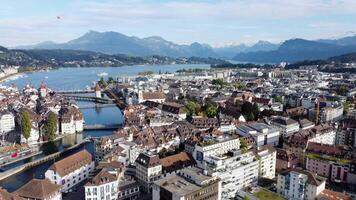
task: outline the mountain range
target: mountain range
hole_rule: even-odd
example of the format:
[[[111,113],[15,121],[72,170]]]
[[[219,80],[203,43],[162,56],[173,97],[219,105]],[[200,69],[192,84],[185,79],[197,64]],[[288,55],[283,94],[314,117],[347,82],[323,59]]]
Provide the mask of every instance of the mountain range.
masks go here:
[[[276,63],[281,62],[292,62],[304,60],[322,59],[347,53],[356,52],[356,35],[337,39],[325,39],[315,40],[295,39],[287,40],[280,44],[276,44],[265,41],[260,41],[251,46],[243,44],[226,46],[227,47],[214,48],[209,45],[196,42],[189,45],[183,45],[168,41],[158,36],[154,36],[143,38],[133,36],[129,36],[116,32],[102,32],[90,31],[78,38],[64,43],[56,43],[49,41],[29,46],[18,46],[17,49],[65,49],[89,51],[98,52],[106,54],[125,54],[131,56],[147,56],[156,55],[174,57],[212,57],[217,58],[232,59],[237,61],[250,62]]]

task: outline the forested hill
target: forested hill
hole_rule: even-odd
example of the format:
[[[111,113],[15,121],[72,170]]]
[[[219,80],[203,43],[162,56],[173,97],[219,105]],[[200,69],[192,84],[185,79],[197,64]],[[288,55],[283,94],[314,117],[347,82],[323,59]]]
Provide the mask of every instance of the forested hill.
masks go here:
[[[20,50],[17,49],[11,50],[0,46],[0,65],[41,68],[50,67],[81,67],[104,66],[120,66],[125,65],[148,64],[221,64],[227,62],[223,60],[214,58],[202,58],[196,57],[184,58],[185,57],[175,58],[164,56],[142,56],[144,57],[131,56],[120,54],[110,55],[96,52],[75,50],[64,50],[56,49],[50,50],[46,49]]]

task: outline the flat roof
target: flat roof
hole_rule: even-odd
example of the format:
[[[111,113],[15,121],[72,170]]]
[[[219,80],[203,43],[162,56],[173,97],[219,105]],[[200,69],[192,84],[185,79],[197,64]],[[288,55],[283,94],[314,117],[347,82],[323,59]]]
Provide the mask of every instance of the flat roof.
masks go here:
[[[199,186],[190,182],[189,182],[184,178],[177,175],[171,175],[159,180],[154,182],[156,184],[172,193],[176,194],[178,196],[185,196],[201,189]]]

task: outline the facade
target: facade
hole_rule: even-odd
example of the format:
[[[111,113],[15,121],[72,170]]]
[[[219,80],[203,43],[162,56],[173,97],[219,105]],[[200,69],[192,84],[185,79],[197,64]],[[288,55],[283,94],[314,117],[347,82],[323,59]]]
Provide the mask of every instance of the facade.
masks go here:
[[[249,124],[246,124],[242,125],[237,128],[236,133],[244,137],[251,136],[253,137],[256,143],[257,148],[262,146],[265,145],[269,144],[273,146],[277,146],[278,145],[280,132],[279,130],[273,127],[263,123],[253,123]]]
[[[264,178],[273,179],[275,178],[276,164],[276,150],[271,146],[266,145],[266,146],[263,147],[255,152],[256,156],[259,161],[259,178]]]
[[[280,134],[286,137],[287,137],[299,131],[299,123],[296,121],[292,119],[284,117],[278,117],[271,120],[271,124],[280,130]]]
[[[218,177],[222,180],[221,191],[222,199],[231,199],[235,198],[237,191],[250,186],[257,185],[258,178],[259,172],[259,161],[255,156],[253,152],[248,152],[243,154],[239,151],[229,151],[228,153],[220,155],[211,155],[206,158],[206,165],[205,169],[207,169],[209,175]]]
[[[277,193],[289,199],[304,200],[314,200],[325,188],[325,183],[326,183],[325,179],[311,172],[297,169],[289,169],[282,172],[278,175],[277,184]]]
[[[61,186],[61,191],[66,192],[74,186],[88,178],[90,173],[94,170],[94,162],[92,159],[92,155],[85,150],[81,151],[54,163],[45,173],[45,177],[49,179],[53,183]]]
[[[153,182],[157,180],[161,177],[162,170],[162,166],[159,159],[158,155],[151,152],[146,152],[139,154],[139,155],[136,160],[135,165],[136,163],[136,179],[137,177],[139,183],[143,186],[144,191],[148,192],[149,194],[151,191],[151,187]]]
[[[118,190],[118,200],[134,200],[139,199],[140,195],[140,188],[138,183],[134,180],[120,180],[120,182]]]
[[[24,199],[39,200],[62,200],[62,195],[60,186],[53,183],[47,179],[33,179],[27,183],[17,190],[15,193],[19,196]]]
[[[340,106],[332,107],[327,107],[322,109],[320,113],[320,121],[326,123],[324,122],[336,121],[340,121],[338,120],[342,119],[343,113],[343,107],[341,104]]]
[[[203,168],[204,166],[205,159],[211,155],[215,155],[217,154],[219,155],[224,154],[231,150],[235,149],[236,150],[240,149],[240,142],[239,138],[237,138],[226,136],[222,136],[220,137],[214,138],[195,144],[195,146],[192,154],[194,159],[196,160],[197,164],[198,167]]]
[[[207,176],[203,171],[197,168],[188,168],[182,170],[179,174],[168,176],[159,180],[155,181],[153,185],[152,199],[159,200],[208,200],[221,200],[221,182],[219,178]]]
[[[334,182],[341,182],[348,183],[348,175],[351,171],[350,167],[352,162],[352,160],[348,158],[348,154],[346,150],[341,146],[329,145],[314,143],[309,143],[306,153],[306,169],[326,178]]]
[[[15,118],[13,114],[9,113],[0,113],[0,134],[6,133],[14,130],[15,128]]]
[[[118,177],[114,174],[109,173],[109,172],[104,169],[102,169],[92,180],[85,184],[84,189],[85,187],[85,200],[93,200],[97,199],[97,200],[101,199],[110,200],[116,200],[118,196],[118,186],[119,182]]]

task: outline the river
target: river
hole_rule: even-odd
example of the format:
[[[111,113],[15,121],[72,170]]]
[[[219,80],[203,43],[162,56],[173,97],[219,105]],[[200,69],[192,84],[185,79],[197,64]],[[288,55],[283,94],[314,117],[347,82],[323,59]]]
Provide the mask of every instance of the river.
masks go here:
[[[55,70],[34,72],[28,73],[16,79],[4,81],[0,84],[5,85],[15,85],[20,89],[29,84],[33,85],[37,88],[41,83],[45,83],[50,89],[57,91],[72,90],[82,90],[92,85],[93,81],[97,81],[101,76],[114,77],[131,76],[143,71],[152,71],[156,73],[174,72],[181,69],[198,68],[209,68],[209,65],[200,64],[202,65],[152,65],[134,66],[112,67],[74,68],[60,68]],[[88,102],[77,102],[79,107],[83,107],[82,111],[86,124],[117,124],[123,122],[123,115],[117,107],[102,107],[96,108],[94,103]],[[0,181],[0,186],[6,189],[10,192],[14,191],[33,178],[44,178],[44,173],[54,161],[49,161],[47,162]],[[72,135],[41,147],[45,154],[49,154],[54,152],[61,151],[72,146],[80,142],[87,136],[98,137],[112,134],[112,131],[85,131],[83,133]],[[84,148],[88,150],[90,153],[94,154],[94,147],[92,143],[87,143],[76,149],[69,151],[66,156],[74,153]],[[29,158],[9,166],[11,168],[30,161],[35,158]],[[41,155],[37,157],[44,156],[45,155]],[[62,159],[61,157],[56,160]]]

